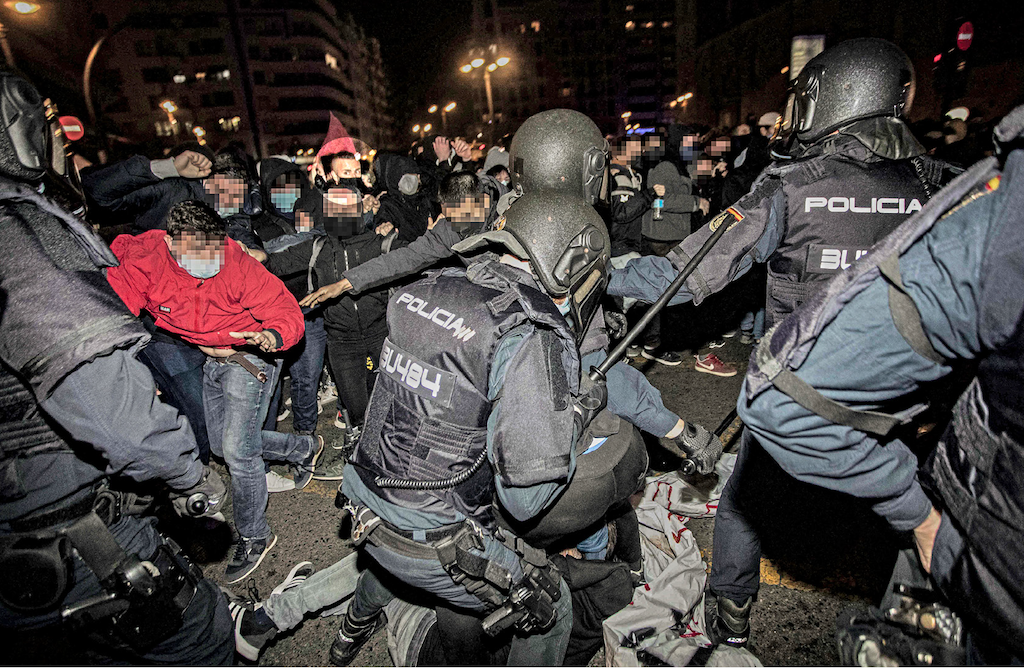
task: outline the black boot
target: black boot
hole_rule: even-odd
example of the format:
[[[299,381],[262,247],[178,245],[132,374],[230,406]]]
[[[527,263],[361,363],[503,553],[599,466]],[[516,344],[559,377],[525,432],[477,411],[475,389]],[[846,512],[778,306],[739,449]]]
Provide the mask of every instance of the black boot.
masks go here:
[[[715,596],[708,591],[705,600],[705,623],[707,635],[714,645],[722,644],[743,649],[748,643],[750,631],[749,620],[753,600],[751,596],[738,603],[723,596]]]
[[[355,619],[348,613],[344,616],[340,627],[330,649],[330,662],[337,666],[348,666],[361,648],[386,621],[382,611],[369,618],[364,620]]]

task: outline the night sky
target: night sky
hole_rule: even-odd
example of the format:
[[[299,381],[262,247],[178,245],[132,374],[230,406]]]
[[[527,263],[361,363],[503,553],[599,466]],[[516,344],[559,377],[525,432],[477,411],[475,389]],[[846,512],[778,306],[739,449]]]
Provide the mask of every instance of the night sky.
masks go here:
[[[423,115],[421,109],[443,97],[452,97],[449,90],[457,84],[455,65],[456,53],[466,49],[471,32],[472,0],[389,0],[385,2],[335,2],[340,12],[349,11],[367,33],[379,39],[390,86],[390,105],[396,121],[403,127],[416,114]]]

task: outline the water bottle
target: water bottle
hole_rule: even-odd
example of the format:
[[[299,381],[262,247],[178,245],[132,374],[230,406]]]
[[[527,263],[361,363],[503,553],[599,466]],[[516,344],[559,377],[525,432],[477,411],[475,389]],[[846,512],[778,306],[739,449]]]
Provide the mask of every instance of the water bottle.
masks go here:
[[[652,202],[653,214],[653,220],[662,220],[662,212],[664,205],[664,200],[662,197],[658,197]]]

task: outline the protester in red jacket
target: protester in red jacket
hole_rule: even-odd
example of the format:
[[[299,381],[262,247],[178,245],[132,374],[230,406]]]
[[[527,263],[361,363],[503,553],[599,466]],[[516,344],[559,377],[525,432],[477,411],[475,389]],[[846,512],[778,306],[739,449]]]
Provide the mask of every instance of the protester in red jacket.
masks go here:
[[[183,201],[170,209],[166,230],[153,230],[134,237],[125,234],[116,238],[111,246],[121,265],[108,269],[107,280],[134,314],[146,309],[153,316],[157,326],[197,345],[208,357],[204,367],[203,400],[212,452],[225,459],[231,476],[235,525],[241,536],[225,573],[229,583],[239,582],[255,570],[277,540],[266,520],[267,489],[263,460],[286,461],[294,465],[296,489],[301,489],[312,479],[313,469],[323,447],[320,437],[262,430],[281,363],[273,354],[299,343],[304,333],[303,316],[293,295],[285,288],[284,284],[224,234],[224,223],[213,209],[199,201]]]

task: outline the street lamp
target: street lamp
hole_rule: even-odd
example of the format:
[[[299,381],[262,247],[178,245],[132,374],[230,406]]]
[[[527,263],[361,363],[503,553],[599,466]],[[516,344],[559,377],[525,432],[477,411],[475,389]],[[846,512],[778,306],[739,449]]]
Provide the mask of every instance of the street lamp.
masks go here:
[[[488,113],[487,117],[488,125],[493,125],[494,115],[494,109],[492,88],[491,81],[491,73],[499,68],[508,65],[512,60],[506,56],[502,56],[487,65],[483,70],[483,76],[488,107]],[[464,73],[470,73],[472,70],[481,68],[486,61],[482,58],[478,57],[460,67],[460,71]],[[491,51],[492,53],[498,49],[495,45],[491,45]],[[454,107],[454,102],[448,105]]]
[[[12,69],[16,67],[13,54],[7,39],[7,33],[6,26],[0,21],[0,48],[3,52],[8,66]],[[21,1],[22,2],[5,2],[4,6],[21,15],[26,15],[35,13],[40,7],[37,3]]]
[[[438,107],[435,103],[434,105],[431,105],[428,109],[428,113],[434,113],[437,111]]]

